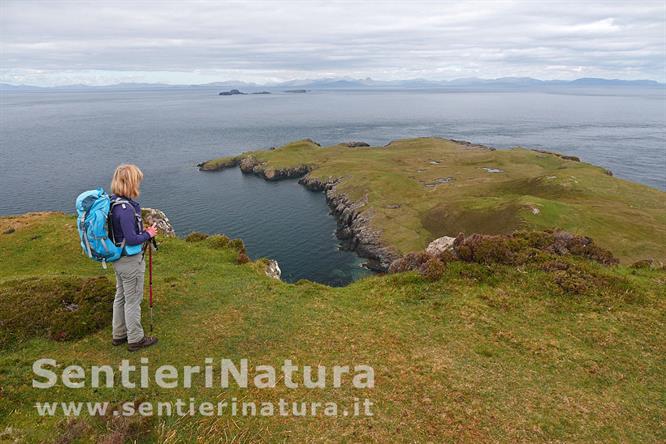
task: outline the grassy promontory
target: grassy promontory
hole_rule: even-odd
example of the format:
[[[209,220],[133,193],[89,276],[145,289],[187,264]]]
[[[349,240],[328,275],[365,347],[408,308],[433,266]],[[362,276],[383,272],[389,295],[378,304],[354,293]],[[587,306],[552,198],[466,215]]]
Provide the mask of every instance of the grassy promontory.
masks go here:
[[[384,259],[383,269],[394,257],[424,248],[433,239],[444,235],[455,236],[460,232],[471,233],[504,234],[520,229],[562,228],[574,233],[592,237],[601,246],[610,250],[625,263],[647,258],[666,261],[666,192],[613,177],[609,171],[568,156],[522,148],[496,150],[466,142],[434,138],[418,138],[392,142],[384,147],[349,147],[343,144],[323,148],[309,140],[297,141],[273,150],[247,152],[238,156],[213,160],[200,164],[200,170],[211,171],[239,165],[244,172],[252,172],[271,180],[304,176],[301,182],[315,189],[327,189],[327,197],[334,208],[342,205],[336,215],[352,230],[340,230],[353,246],[360,245],[366,256]],[[355,227],[351,220],[356,218],[361,221]]]
[[[0,218],[0,437],[11,442],[250,442],[254,441],[497,442],[541,441],[556,442],[663,442],[665,417],[666,277],[663,270],[604,265],[575,255],[556,257],[542,256],[538,262],[518,266],[457,260],[447,262],[435,277],[412,272],[369,277],[339,289],[303,281],[290,285],[265,276],[262,263],[239,263],[239,245],[220,236],[165,239],[155,257],[156,331],[161,343],[137,356],[110,344],[110,299],[113,293],[113,273],[81,256],[73,215],[46,213]],[[85,388],[67,388],[60,382],[51,390],[31,387],[33,361],[40,358],[56,359],[59,373],[67,366],[118,365],[123,358],[138,366],[140,357],[148,358],[151,372],[161,365],[204,365],[204,358],[249,359],[251,369],[266,364],[279,368],[286,358],[300,366],[371,365],[375,371],[374,389],[333,388],[329,381],[325,389],[286,388],[281,379],[275,388],[204,388],[203,377],[195,377],[191,388],[122,388],[117,375],[115,388],[91,388],[89,372]],[[34,403],[48,401],[108,401],[115,407],[126,401],[163,402],[178,399],[202,401],[295,401],[336,402],[347,409],[357,397],[374,401],[373,417],[201,416],[146,418],[117,416],[66,418],[61,414],[39,418]]]

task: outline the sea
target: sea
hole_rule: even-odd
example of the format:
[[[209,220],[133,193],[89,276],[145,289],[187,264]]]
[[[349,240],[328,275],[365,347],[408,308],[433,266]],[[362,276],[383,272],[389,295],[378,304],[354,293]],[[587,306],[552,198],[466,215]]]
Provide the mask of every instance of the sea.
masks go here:
[[[339,287],[371,273],[354,253],[341,250],[334,234],[336,225],[322,194],[308,191],[294,180],[268,182],[232,169],[215,173],[200,173],[195,164],[212,158],[278,146],[293,140],[310,138],[324,145],[348,141],[361,141],[381,146],[395,139],[428,136],[462,139],[499,148],[521,146],[562,152],[609,169],[617,176],[666,191],[666,96],[665,89],[538,92],[378,91],[311,91],[302,95],[280,92],[268,95],[218,96],[218,90],[207,88],[150,89],[0,92],[0,215],[51,210],[73,213],[75,197],[84,190],[108,186],[116,164],[137,163],[145,173],[140,204],[164,210],[180,236],[196,230],[243,239],[252,258],[267,257],[278,260],[287,282],[305,279]]]

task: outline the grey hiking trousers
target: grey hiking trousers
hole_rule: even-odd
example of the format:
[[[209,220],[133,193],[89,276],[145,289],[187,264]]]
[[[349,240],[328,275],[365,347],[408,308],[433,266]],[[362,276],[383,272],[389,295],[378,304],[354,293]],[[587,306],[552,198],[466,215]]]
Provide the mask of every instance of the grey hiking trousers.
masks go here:
[[[143,340],[144,332],[141,323],[141,304],[143,297],[144,278],[146,265],[142,254],[123,256],[113,264],[116,277],[116,292],[113,307],[112,334],[114,339],[121,339],[127,337],[129,343],[135,343]]]

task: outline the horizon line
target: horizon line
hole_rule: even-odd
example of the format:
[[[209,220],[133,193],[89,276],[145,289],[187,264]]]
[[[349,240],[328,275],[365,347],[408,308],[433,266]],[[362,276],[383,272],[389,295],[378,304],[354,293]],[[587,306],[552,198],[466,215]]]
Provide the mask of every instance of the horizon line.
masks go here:
[[[262,83],[236,79],[224,80],[202,83],[178,83],[156,82],[123,82],[103,84],[88,84],[82,83],[58,85],[46,85],[22,83],[16,83],[9,81],[0,81],[0,85],[6,86],[19,87],[44,88],[91,87],[89,88],[140,85],[148,85],[174,87],[216,86],[216,84],[244,84],[249,86],[268,87],[280,87],[292,82],[314,83],[319,82],[374,82],[378,84],[385,84],[405,82],[430,82],[443,84],[462,81],[483,81],[488,82],[505,80],[528,81],[535,81],[543,83],[570,83],[582,80],[631,83],[647,82],[666,86],[666,82],[648,78],[640,79],[631,79],[596,77],[582,77],[570,80],[562,79],[543,79],[526,76],[506,76],[493,78],[473,77],[462,77],[450,79],[434,79],[422,77],[385,80],[377,80],[370,77],[362,78],[354,78],[346,76],[336,77],[297,78],[275,82],[266,82]]]

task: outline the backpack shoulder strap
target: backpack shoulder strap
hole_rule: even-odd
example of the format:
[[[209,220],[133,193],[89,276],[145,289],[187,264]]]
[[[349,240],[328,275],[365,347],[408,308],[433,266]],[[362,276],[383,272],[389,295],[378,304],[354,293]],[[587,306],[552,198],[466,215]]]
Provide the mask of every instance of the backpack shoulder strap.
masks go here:
[[[114,197],[116,198],[111,199],[111,209],[116,206],[118,205],[125,204],[129,204],[129,201],[125,199],[118,197]],[[123,208],[125,208],[124,205]]]
[[[110,209],[108,216],[108,228],[109,236],[112,242],[117,246],[118,245],[115,239],[115,234],[113,230],[112,220],[112,216],[113,208],[118,205],[123,205],[125,208],[125,204],[129,204],[129,201],[125,199],[116,196],[110,200],[111,204]],[[119,248],[124,248],[125,241],[124,238]]]

